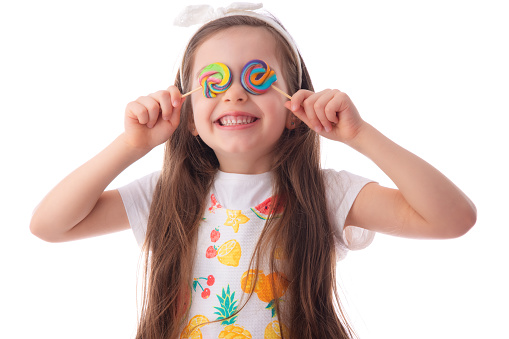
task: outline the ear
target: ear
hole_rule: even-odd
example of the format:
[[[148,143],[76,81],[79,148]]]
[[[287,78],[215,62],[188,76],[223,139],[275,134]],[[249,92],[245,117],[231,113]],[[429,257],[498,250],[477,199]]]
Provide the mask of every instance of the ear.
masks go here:
[[[195,122],[191,122],[188,124],[188,128],[192,135],[196,137],[199,134],[194,123]]]
[[[300,121],[293,113],[289,112],[287,116],[286,123],[286,128],[290,130],[291,130],[295,129]]]

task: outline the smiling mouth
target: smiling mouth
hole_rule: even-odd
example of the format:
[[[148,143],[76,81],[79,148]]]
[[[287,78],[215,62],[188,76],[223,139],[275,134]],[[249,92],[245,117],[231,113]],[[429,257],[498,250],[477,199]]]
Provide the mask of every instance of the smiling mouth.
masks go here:
[[[232,126],[245,125],[250,124],[258,120],[257,118],[250,116],[225,116],[217,120],[220,126]]]

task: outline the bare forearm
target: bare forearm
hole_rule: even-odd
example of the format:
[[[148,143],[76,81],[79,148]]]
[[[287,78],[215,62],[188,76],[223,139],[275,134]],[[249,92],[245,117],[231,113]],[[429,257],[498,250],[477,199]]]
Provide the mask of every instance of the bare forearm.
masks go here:
[[[393,142],[373,127],[366,123],[357,136],[348,144],[369,158],[395,183],[403,197],[415,212],[419,214],[430,227],[437,232],[444,232],[443,236],[462,234],[475,223],[476,215],[476,208],[467,196],[443,174],[422,159]]]
[[[124,169],[147,153],[147,151],[134,149],[124,142],[122,134],[102,151],[70,174],[48,193],[35,210],[31,223],[31,229],[34,234],[60,234],[69,231],[89,214],[106,188]]]

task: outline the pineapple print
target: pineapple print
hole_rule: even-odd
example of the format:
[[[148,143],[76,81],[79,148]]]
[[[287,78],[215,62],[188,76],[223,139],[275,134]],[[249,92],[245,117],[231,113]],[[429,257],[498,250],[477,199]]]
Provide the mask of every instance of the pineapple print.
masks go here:
[[[229,285],[228,284],[226,292],[223,287],[221,296],[216,295],[220,303],[220,307],[213,307],[219,311],[213,313],[219,315],[219,316],[216,320],[226,319],[221,322],[221,325],[230,325],[236,322],[237,316],[229,317],[234,314],[237,309],[238,305],[236,305],[237,301],[238,300],[234,300],[235,292],[231,293]]]
[[[224,225],[228,226],[232,226],[233,229],[235,233],[237,233],[239,229],[239,225],[247,223],[250,219],[247,216],[243,215],[241,210],[228,210],[227,208],[227,219]]]
[[[208,318],[202,315],[197,315],[192,318],[191,319],[186,327],[185,327],[180,336],[180,339],[203,339],[202,334],[199,328],[200,327],[204,324],[208,322],[209,322]]]
[[[224,328],[224,330],[219,334],[218,338],[233,339],[233,338],[238,339],[244,339],[248,338],[251,339],[252,337],[251,333],[243,328],[242,326],[229,325]]]
[[[274,321],[268,324],[265,330],[264,335],[264,339],[277,339],[282,337],[281,333],[282,331],[287,339],[289,335],[289,332],[285,325],[283,324],[280,325],[279,321],[275,320]]]

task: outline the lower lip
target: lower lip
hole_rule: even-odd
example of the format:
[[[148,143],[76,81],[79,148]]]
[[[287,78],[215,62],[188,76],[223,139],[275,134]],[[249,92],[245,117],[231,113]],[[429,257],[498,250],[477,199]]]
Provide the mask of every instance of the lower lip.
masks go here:
[[[247,124],[232,125],[228,126],[224,126],[222,125],[218,122],[215,123],[218,128],[222,130],[240,130],[249,128],[254,126],[259,120],[260,119],[256,119],[254,122]]]

